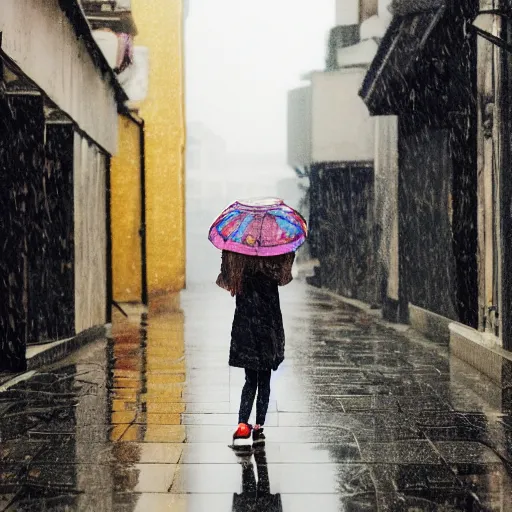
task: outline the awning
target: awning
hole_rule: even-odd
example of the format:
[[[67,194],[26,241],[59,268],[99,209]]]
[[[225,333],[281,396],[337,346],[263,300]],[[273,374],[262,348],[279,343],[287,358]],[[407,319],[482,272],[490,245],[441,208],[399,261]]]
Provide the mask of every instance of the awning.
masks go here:
[[[422,51],[430,35],[443,15],[445,10],[444,0],[395,0],[392,6],[394,17],[380,45],[376,55],[366,75],[359,93],[373,115],[387,115],[396,114],[396,96],[402,92],[407,78],[413,71],[413,65]]]

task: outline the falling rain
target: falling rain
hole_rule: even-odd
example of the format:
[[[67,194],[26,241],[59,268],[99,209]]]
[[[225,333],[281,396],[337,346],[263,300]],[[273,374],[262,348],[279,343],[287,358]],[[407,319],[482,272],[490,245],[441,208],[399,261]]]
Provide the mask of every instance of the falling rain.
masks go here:
[[[512,127],[512,7],[507,0],[44,0],[0,0],[0,512],[59,511],[123,512],[512,511]]]

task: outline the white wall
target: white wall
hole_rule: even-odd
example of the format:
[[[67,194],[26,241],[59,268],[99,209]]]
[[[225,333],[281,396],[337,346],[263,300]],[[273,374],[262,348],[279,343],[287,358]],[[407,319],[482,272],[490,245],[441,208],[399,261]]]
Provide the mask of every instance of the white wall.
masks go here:
[[[391,6],[392,0],[379,0],[378,9],[378,16],[384,20],[389,21],[392,17],[392,15],[389,9],[390,4]]]
[[[311,163],[311,127],[311,111],[312,107],[311,103],[312,91],[310,85],[289,91],[288,96],[288,160],[288,165],[293,168],[298,167],[302,167]]]
[[[359,0],[336,0],[336,25],[352,25],[359,24]]]
[[[357,68],[326,73],[314,73],[312,79],[312,162],[374,161],[375,120],[370,116],[366,106],[358,94],[361,84],[366,72],[364,68]]]
[[[78,333],[95,326],[105,325],[106,319],[107,246],[106,220],[106,158],[97,147],[79,135],[75,133],[74,154],[74,196],[75,276],[75,328]]]
[[[101,73],[95,66],[83,42],[77,40],[73,27],[59,7],[59,0],[0,0],[0,32],[2,32],[2,49],[22,70],[31,79],[65,112],[93,139],[110,153],[114,154],[117,149],[117,107],[112,89],[102,77]]]

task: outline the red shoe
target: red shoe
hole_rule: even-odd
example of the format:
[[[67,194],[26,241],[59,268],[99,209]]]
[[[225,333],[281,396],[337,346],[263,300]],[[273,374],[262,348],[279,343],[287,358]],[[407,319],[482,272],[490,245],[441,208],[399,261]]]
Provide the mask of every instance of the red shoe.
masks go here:
[[[249,439],[251,436],[252,430],[252,426],[248,424],[242,423],[241,422],[238,426],[237,430],[234,432],[233,437],[233,441],[237,440],[238,439]]]

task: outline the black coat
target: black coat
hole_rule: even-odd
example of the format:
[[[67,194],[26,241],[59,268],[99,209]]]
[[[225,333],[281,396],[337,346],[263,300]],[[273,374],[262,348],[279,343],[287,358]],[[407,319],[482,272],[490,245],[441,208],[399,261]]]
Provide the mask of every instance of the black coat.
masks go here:
[[[252,274],[245,274],[243,280],[243,292],[236,296],[236,308],[232,327],[229,365],[258,371],[263,370],[276,370],[284,359],[285,343],[285,338],[279,298],[278,281],[271,278],[260,272]]]

